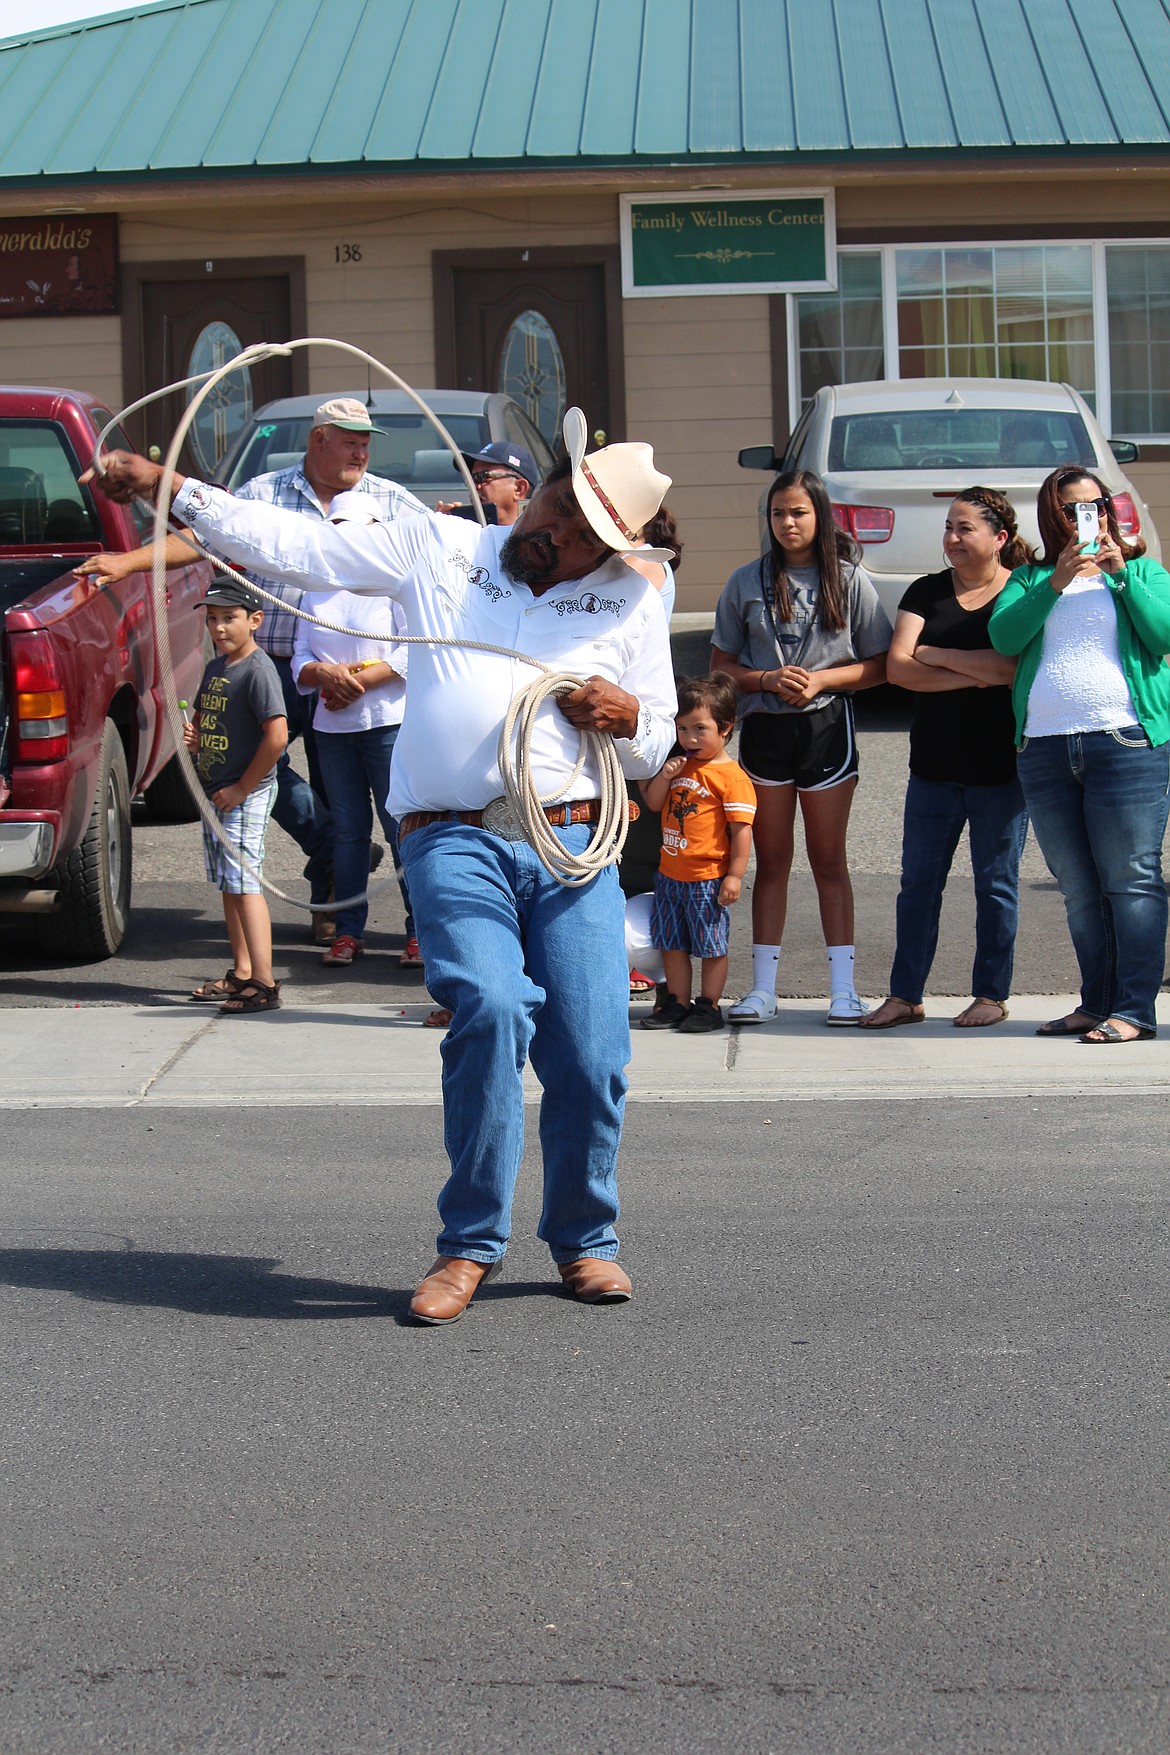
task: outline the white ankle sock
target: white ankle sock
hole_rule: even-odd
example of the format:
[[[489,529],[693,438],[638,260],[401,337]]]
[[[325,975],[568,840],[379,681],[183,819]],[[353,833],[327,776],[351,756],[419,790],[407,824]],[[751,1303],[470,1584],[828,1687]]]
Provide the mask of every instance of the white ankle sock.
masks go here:
[[[831,995],[854,993],[854,968],[855,946],[851,945],[826,946],[830,969],[830,981]]]
[[[781,951],[781,944],[769,945],[753,943],[752,949],[753,991],[763,992],[771,996],[775,996],[778,974],[778,964]]]

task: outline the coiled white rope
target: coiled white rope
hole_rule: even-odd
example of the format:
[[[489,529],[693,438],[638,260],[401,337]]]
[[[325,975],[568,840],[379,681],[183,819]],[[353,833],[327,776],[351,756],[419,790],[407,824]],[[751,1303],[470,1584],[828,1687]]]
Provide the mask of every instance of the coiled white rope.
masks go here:
[[[531,740],[537,712],[547,699],[581,688],[585,679],[552,669],[525,653],[480,642],[401,636],[386,643],[448,645],[494,653],[538,668],[543,674],[515,695],[501,729],[497,755],[506,801],[547,872],[566,887],[582,886],[619,858],[629,829],[629,807],[625,783],[613,739],[606,733],[581,729],[576,765],[558,792],[542,796],[537,789],[531,763]],[[404,391],[439,433],[467,482],[480,524],[487,523],[469,472],[453,437],[421,397],[393,370],[355,345],[325,338],[303,338],[283,344],[257,344],[213,371],[169,385],[133,403],[105,427],[95,443],[93,465],[99,479],[103,472],[102,447],[110,431],[131,413],[182,388],[200,385],[180,420],[167,453],[155,505],[152,544],[152,596],[165,704],[181,767],[205,825],[255,882],[286,903],[310,912],[336,911],[365,901],[395,881],[391,878],[358,896],[315,905],[291,896],[269,881],[240,848],[230,843],[206,794],[182,737],[183,721],[178,703],[165,604],[165,546],[171,510],[173,475],[182,446],[199,409],[219,381],[233,371],[306,347],[330,347],[360,359]],[[584,853],[570,854],[557,839],[544,808],[563,800],[591,753],[598,767],[601,791],[599,819]],[[286,611],[294,607],[241,575],[197,541],[196,546],[215,565]],[[297,608],[293,614],[344,635],[356,632]]]

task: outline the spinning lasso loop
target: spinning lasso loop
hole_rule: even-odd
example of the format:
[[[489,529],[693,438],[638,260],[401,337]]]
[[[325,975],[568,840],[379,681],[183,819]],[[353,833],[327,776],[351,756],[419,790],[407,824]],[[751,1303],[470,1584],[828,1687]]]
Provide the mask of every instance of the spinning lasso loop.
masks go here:
[[[480,642],[397,636],[385,643],[447,645],[493,653],[538,668],[543,674],[514,695],[501,730],[497,758],[507,801],[546,870],[567,888],[583,885],[619,858],[628,831],[629,809],[624,779],[612,738],[606,733],[580,730],[577,761],[558,792],[543,796],[537,791],[531,764],[531,737],[537,713],[547,699],[574,691],[585,680],[566,672],[556,672],[527,654]],[[165,601],[165,547],[172,497],[172,478],[184,440],[201,406],[216,384],[231,372],[304,347],[330,347],[364,361],[406,393],[441,436],[471,491],[471,501],[482,526],[486,520],[468,468],[453,438],[424,400],[393,370],[355,345],[326,338],[304,338],[284,344],[258,343],[215,370],[165,387],[128,406],[105,427],[95,443],[93,466],[100,480],[103,445],[110,431],[129,414],[180,389],[201,384],[181,418],[167,453],[154,511],[152,546],[152,597],[165,703],[178,758],[205,825],[262,888],[293,906],[310,912],[333,911],[353,906],[391,886],[392,878],[358,896],[320,904],[302,902],[269,881],[241,850],[228,841],[218,817],[206,797],[182,736],[183,723],[177,699]],[[593,752],[600,773],[601,815],[587,848],[580,856],[568,853],[556,837],[543,809],[563,798]],[[293,607],[241,575],[197,542],[200,553],[271,603]],[[334,632],[355,632],[296,608],[293,613]]]

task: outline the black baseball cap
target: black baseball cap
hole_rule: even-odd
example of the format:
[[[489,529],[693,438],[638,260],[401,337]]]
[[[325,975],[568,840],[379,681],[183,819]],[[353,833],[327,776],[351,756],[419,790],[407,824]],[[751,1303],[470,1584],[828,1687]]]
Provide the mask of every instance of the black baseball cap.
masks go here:
[[[478,463],[493,464],[524,478],[533,489],[540,485],[541,476],[533,454],[525,447],[510,441],[493,441],[478,453],[462,453],[465,462],[471,467]]]
[[[242,607],[250,613],[264,610],[264,601],[249,587],[229,578],[214,580],[199,606],[227,607]]]

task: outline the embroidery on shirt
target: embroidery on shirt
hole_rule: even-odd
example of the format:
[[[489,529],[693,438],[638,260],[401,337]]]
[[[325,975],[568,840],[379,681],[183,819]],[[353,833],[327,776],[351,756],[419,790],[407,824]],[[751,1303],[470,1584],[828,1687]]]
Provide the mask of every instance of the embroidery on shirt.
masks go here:
[[[489,570],[483,566],[474,565],[462,551],[452,551],[449,556],[450,563],[465,575],[468,584],[481,590],[486,597],[494,603],[511,596],[511,591],[492,582]]]
[[[625,599],[618,600],[604,599],[593,593],[587,593],[577,599],[564,599],[554,600],[553,605],[559,617],[563,617],[566,613],[585,613],[590,614],[609,613],[616,616],[620,615],[625,607]]]

